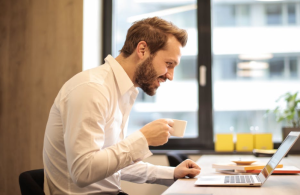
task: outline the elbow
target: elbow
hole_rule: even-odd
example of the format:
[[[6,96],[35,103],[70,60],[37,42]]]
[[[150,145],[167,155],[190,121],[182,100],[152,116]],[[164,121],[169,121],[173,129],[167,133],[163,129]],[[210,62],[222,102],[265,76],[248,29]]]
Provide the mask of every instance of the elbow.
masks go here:
[[[78,169],[73,169],[75,170],[71,171],[71,177],[73,181],[74,184],[79,187],[82,188],[86,187],[94,183],[103,179],[106,177],[100,178],[98,174],[98,177],[95,177],[95,175],[93,175],[93,173],[91,169],[86,168],[79,171]]]
[[[86,187],[91,184],[93,183],[87,176],[87,174],[82,172],[80,173],[79,173],[75,171],[71,173],[71,177],[74,184],[79,187],[82,188]]]
[[[76,185],[77,186],[81,188],[87,187],[88,185],[93,184],[87,180],[83,179],[79,177],[80,178],[78,178],[74,181],[73,179],[73,181]]]
[[[89,175],[85,169],[82,169],[78,168],[82,166],[80,166],[74,166],[71,168],[70,175],[74,184],[79,187],[82,188],[83,188],[91,184],[92,184],[92,183],[87,176]]]
[[[89,154],[91,155],[87,155],[83,156],[75,161],[74,163],[70,164],[69,165],[69,172],[71,177],[74,184],[79,187],[82,188],[86,187],[94,183],[102,180],[108,177],[107,171],[109,167],[107,165],[101,166],[98,165],[97,156],[93,155]]]
[[[74,184],[79,187],[82,188],[86,187],[91,184],[95,182],[90,180],[92,179],[88,176],[91,175],[86,171],[88,170],[84,170],[84,169],[80,171],[77,169],[73,169],[75,170],[71,171],[71,177]]]
[[[98,181],[105,179],[106,178],[99,178],[99,180],[93,181],[95,180],[91,180],[91,178],[90,178],[86,175],[84,174],[83,174],[79,175],[80,176],[73,178],[75,179],[72,179],[76,186],[80,187],[81,188],[87,187],[88,186]]]

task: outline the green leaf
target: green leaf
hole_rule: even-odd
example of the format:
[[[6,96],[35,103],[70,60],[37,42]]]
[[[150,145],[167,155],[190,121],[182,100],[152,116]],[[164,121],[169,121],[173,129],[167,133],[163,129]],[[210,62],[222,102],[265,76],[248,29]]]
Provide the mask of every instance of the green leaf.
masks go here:
[[[279,106],[277,106],[274,110],[273,112],[276,113],[280,112],[279,111]]]
[[[286,118],[284,117],[279,117],[277,120],[277,122],[280,122],[284,120]]]
[[[277,102],[281,100],[283,98],[287,96],[291,96],[290,95],[289,91],[288,93],[282,95],[275,101]]]
[[[288,115],[287,118],[286,116],[287,120],[293,120],[294,116],[295,115],[290,114],[292,115]]]
[[[286,120],[287,123],[291,125],[296,125],[300,126],[300,108],[297,107],[299,103],[300,105],[300,99],[297,99],[299,92],[292,93],[288,92],[279,97],[279,98],[275,101],[279,103],[273,111],[276,117],[276,121],[279,122]],[[285,103],[285,107],[280,108],[281,103],[284,99]],[[265,115],[264,116],[264,117],[271,112],[271,110],[267,110]]]

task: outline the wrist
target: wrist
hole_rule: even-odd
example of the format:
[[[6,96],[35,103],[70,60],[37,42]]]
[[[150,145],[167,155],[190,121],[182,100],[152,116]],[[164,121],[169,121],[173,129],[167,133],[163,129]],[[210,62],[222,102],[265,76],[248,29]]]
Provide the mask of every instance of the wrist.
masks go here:
[[[144,137],[147,142],[148,146],[150,145],[149,142],[149,140],[148,140],[146,135],[145,134],[141,129],[140,131]]]
[[[178,178],[175,177],[175,173],[173,178],[175,182]]]
[[[175,182],[178,178],[176,173],[177,169],[176,170],[177,167],[174,168],[174,173],[173,178]]]

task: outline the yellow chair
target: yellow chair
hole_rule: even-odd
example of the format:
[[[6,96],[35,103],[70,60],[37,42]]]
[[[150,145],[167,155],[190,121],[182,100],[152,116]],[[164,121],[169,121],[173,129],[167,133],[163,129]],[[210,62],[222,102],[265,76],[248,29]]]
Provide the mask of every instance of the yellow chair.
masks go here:
[[[237,133],[236,150],[237,151],[252,151],[254,148],[254,135],[250,133]]]
[[[230,151],[234,151],[233,134],[216,134],[215,145],[215,151],[221,152]]]
[[[254,149],[273,149],[272,133],[257,133],[259,134],[254,134]]]

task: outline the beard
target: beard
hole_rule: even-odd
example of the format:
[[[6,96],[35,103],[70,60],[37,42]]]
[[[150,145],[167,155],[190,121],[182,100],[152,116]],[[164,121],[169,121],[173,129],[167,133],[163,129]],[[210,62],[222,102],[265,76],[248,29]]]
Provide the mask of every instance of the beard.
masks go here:
[[[134,74],[134,80],[143,91],[147,94],[151,96],[155,95],[156,91],[158,87],[155,84],[158,78],[162,78],[162,79],[166,80],[165,76],[162,76],[158,77],[156,70],[155,70],[152,62],[153,60],[153,55],[152,55],[146,59],[143,63],[139,65]]]

